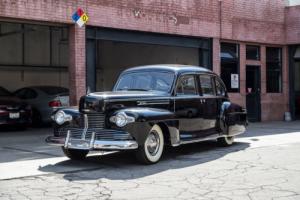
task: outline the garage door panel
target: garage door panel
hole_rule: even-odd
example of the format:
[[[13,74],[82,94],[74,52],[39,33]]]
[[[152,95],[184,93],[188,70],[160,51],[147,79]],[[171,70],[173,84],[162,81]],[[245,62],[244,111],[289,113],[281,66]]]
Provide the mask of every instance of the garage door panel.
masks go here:
[[[20,24],[5,23],[1,23],[0,27],[1,32],[0,41],[1,46],[0,51],[0,64],[14,65],[18,65],[22,64],[22,29]]]
[[[25,64],[28,65],[34,65],[49,66],[50,64],[50,30],[48,26],[30,25],[25,25],[25,36],[24,34],[25,40],[24,39],[25,48],[24,52],[25,58]]]

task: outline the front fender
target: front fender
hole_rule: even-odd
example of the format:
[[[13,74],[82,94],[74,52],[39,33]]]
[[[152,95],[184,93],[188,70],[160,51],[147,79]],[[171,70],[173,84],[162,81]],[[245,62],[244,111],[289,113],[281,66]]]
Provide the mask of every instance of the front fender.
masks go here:
[[[127,124],[123,129],[129,133],[135,138],[139,145],[143,144],[146,138],[148,133],[151,129],[154,124],[158,124],[164,132],[165,138],[165,143],[170,143],[175,146],[179,143],[179,132],[178,128],[179,124],[175,118],[174,120],[175,114],[170,111],[165,109],[149,108],[125,108],[127,109],[122,109],[115,112],[114,115],[119,112],[123,112],[127,114],[125,115],[131,116],[135,118],[135,122]]]
[[[80,113],[77,107],[69,107],[71,108],[67,108],[59,109],[54,112],[53,113],[51,118],[53,119],[53,123],[52,123],[54,130],[54,134],[55,136],[59,136],[59,132],[57,131],[61,128],[66,127],[79,127],[80,123]],[[67,114],[72,116],[72,120],[61,125],[57,124],[54,120],[54,115],[60,110],[65,112]]]
[[[116,115],[118,112],[122,112],[126,113],[126,115],[134,117],[136,122],[152,122],[173,119],[175,115],[174,113],[170,111],[165,109],[151,108],[147,108],[143,107],[143,108],[138,107],[136,108],[130,108],[122,109],[117,111],[112,115]]]

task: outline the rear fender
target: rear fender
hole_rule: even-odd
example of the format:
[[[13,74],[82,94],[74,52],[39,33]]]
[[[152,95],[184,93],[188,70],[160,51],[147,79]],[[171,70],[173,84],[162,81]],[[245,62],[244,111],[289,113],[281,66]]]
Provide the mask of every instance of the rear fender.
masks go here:
[[[230,102],[223,102],[220,113],[220,128],[222,133],[228,135],[237,135],[245,132],[247,124],[247,113],[245,109],[238,105]]]

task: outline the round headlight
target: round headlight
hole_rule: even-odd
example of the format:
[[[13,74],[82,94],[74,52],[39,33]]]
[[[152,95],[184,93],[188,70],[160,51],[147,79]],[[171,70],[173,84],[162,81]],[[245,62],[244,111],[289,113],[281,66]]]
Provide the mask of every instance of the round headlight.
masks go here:
[[[62,125],[65,121],[65,113],[63,111],[59,111],[55,114],[55,118],[54,118],[56,123],[60,125]]]
[[[118,113],[116,116],[115,121],[116,125],[120,127],[122,127],[126,125],[127,123],[126,115],[122,113]]]

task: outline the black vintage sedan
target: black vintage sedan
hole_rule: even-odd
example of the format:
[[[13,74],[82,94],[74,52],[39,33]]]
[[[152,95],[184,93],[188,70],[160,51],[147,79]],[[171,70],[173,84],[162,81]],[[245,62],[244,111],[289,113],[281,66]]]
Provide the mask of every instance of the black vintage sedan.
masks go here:
[[[247,122],[246,111],[240,106],[230,102],[223,82],[214,72],[201,67],[177,65],[153,65],[132,68],[125,71],[121,74],[114,87],[112,92],[97,92],[81,97],[79,104],[79,109],[68,108],[57,111],[53,116],[54,122],[54,136],[49,136],[45,141],[50,144],[61,146],[66,156],[72,159],[83,159],[92,150],[104,150],[108,151],[121,150],[134,150],[137,158],[144,163],[151,164],[158,162],[162,155],[165,145],[174,146],[208,140],[215,140],[222,146],[232,145],[235,136],[244,133]]]
[[[0,127],[8,126],[17,128],[22,129],[26,128],[27,126],[31,124],[31,116],[32,112],[31,107],[27,104],[23,102],[17,97],[15,96],[4,88],[0,86]]]

